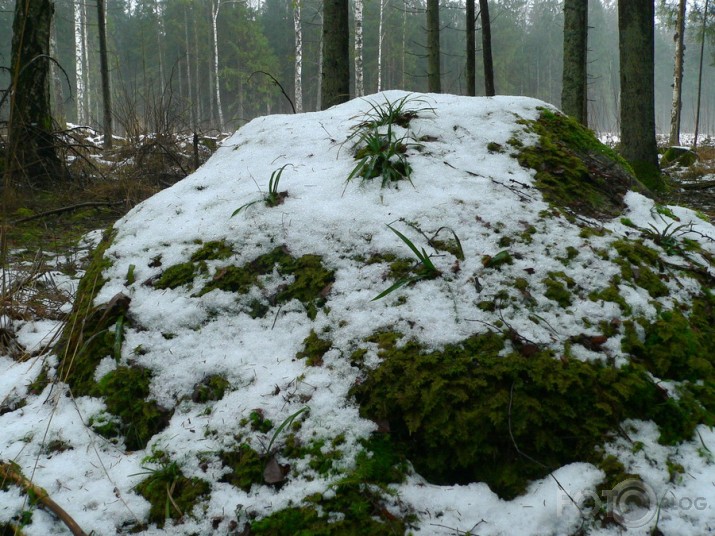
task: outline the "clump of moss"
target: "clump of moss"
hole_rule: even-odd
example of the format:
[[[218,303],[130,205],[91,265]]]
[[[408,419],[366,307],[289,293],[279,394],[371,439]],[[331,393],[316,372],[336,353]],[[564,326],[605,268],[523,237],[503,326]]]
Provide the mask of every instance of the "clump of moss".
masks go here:
[[[622,239],[615,241],[612,245],[619,255],[615,262],[620,265],[622,277],[626,280],[631,281],[647,291],[652,298],[660,297],[669,295],[669,290],[660,277],[649,267],[656,267],[661,268],[662,263],[658,254],[655,250],[649,248],[639,241],[631,241]]]
[[[188,478],[184,475],[176,462],[167,460],[169,456],[165,456],[158,469],[148,471],[150,475],[136,486],[137,492],[150,502],[149,523],[156,523],[159,528],[163,527],[167,519],[179,519],[190,513],[199,500],[210,492],[210,484],[196,477]]]
[[[95,427],[98,433],[112,434],[116,432],[124,436],[126,448],[131,451],[144,449],[151,438],[166,427],[171,417],[172,412],[161,407],[153,400],[146,400],[150,393],[151,372],[147,369],[138,367],[118,367],[103,377],[92,394],[104,397],[107,411],[118,418],[120,422],[117,426],[107,428]]]
[[[94,373],[99,362],[106,356],[114,354],[115,333],[108,329],[121,317],[125,317],[128,310],[130,299],[119,296],[108,304],[96,307],[92,303],[106,281],[101,273],[110,266],[110,260],[103,255],[115,236],[115,232],[107,232],[95,250],[85,275],[80,282],[72,309],[56,347],[57,354],[60,358],[57,377],[70,385],[75,396],[89,395],[95,386]]]
[[[410,517],[403,519],[387,511],[381,492],[388,484],[403,481],[407,468],[404,457],[394,447],[388,435],[374,435],[363,443],[363,449],[356,457],[355,468],[338,481],[330,495],[315,494],[307,498],[301,506],[281,510],[251,524],[251,533],[258,535],[342,536],[347,534],[357,536],[405,534]]]
[[[546,290],[544,294],[548,299],[555,301],[563,308],[570,306],[572,303],[572,294],[570,290],[576,286],[575,280],[567,276],[562,272],[549,272],[548,277],[543,280]]]
[[[313,329],[303,342],[303,349],[296,354],[296,358],[300,359],[305,358],[308,366],[321,366],[323,363],[323,356],[329,351],[332,346],[332,341],[320,338]]]
[[[197,262],[209,260],[220,260],[229,258],[234,254],[233,249],[224,241],[210,241],[206,243],[199,249],[191,255],[190,260],[195,263]]]
[[[399,345],[382,336],[381,362],[353,391],[364,417],[388,421],[393,439],[405,452],[417,471],[435,484],[449,484],[482,481],[503,497],[513,497],[524,491],[529,480],[545,476],[551,470],[577,460],[594,461],[597,457],[596,450],[626,418],[651,418],[660,426],[663,440],[686,439],[693,433],[694,421],[707,422],[702,410],[683,424],[683,413],[697,409],[698,401],[668,398],[643,369],[634,365],[616,369],[597,361],[557,360],[550,351],[538,350],[528,357],[517,352],[501,355],[504,345],[501,334],[478,334],[439,350],[427,350],[413,340]]]
[[[173,289],[181,286],[188,285],[192,283],[197,273],[197,266],[192,262],[187,262],[174,265],[166,269],[154,283],[154,287],[160,289]]]
[[[599,291],[592,291],[588,296],[590,300],[595,301],[599,301],[599,300],[611,302],[618,304],[621,310],[624,314],[629,315],[632,313],[632,308],[621,295],[617,285],[619,281],[616,276],[611,282],[609,286]]]
[[[220,269],[211,281],[198,292],[197,296],[203,295],[213,290],[218,289],[231,292],[246,293],[254,286],[260,286],[259,276],[269,274],[276,270],[281,276],[293,276],[293,282],[282,286],[270,301],[271,305],[283,304],[295,299],[302,303],[311,319],[316,317],[318,309],[325,304],[325,296],[334,280],[334,272],[328,270],[324,267],[320,255],[304,255],[298,258],[292,257],[285,247],[279,247],[266,254],[260,256],[246,265],[239,267],[231,266]],[[260,310],[254,302],[251,309],[260,315]]]
[[[539,142],[534,146],[521,148],[517,158],[522,166],[536,170],[535,184],[548,202],[558,207],[567,208],[581,215],[597,218],[609,218],[618,215],[624,207],[623,197],[629,189],[645,190],[633,174],[632,168],[615,152],[599,142],[593,133],[568,116],[543,108],[539,118],[534,121],[524,121],[528,128],[539,136]]]
[[[259,454],[247,444],[241,444],[236,450],[220,452],[219,457],[223,465],[232,470],[221,478],[221,482],[227,482],[247,492],[248,492],[253,484],[263,484],[264,462]]]
[[[194,402],[203,403],[222,399],[226,390],[230,387],[230,382],[222,376],[217,374],[213,374],[207,376],[194,386],[192,397],[191,397]]]

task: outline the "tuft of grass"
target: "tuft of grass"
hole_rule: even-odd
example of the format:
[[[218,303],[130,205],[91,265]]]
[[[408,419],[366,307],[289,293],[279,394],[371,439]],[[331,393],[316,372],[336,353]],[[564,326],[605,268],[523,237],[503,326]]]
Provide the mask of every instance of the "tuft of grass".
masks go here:
[[[420,251],[411,240],[388,224],[388,228],[392,231],[411,249],[418,261],[418,266],[417,270],[413,271],[413,275],[401,279],[375,297],[371,301],[379,300],[404,285],[427,279],[433,279],[439,276],[440,272],[435,266],[427,253],[423,247]]]
[[[359,176],[365,181],[381,177],[381,188],[404,179],[411,182],[410,178],[412,170],[406,156],[407,147],[409,143],[407,134],[397,139],[389,125],[387,132],[383,134],[376,129],[359,133],[358,149],[355,156],[358,162],[347,178],[347,183]]]
[[[239,214],[242,210],[246,209],[262,200],[267,207],[274,207],[280,205],[288,195],[287,191],[280,191],[278,190],[282,174],[286,167],[293,165],[291,164],[286,164],[273,171],[270,177],[268,185],[268,191],[262,198],[246,203],[238,208],[231,214],[231,218]]]

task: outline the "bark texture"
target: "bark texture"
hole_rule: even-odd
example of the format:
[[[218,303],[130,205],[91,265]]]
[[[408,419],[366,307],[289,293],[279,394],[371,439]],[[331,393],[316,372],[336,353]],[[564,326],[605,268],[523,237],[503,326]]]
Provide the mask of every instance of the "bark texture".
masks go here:
[[[97,0],[99,45],[100,51],[100,65],[102,84],[103,108],[103,119],[104,141],[103,146],[106,150],[112,147],[112,137],[113,133],[112,122],[112,110],[109,71],[108,56],[106,38],[105,0]]]
[[[486,96],[493,96],[496,94],[495,90],[491,40],[491,29],[488,0],[479,0],[482,28],[482,46],[484,73],[485,89]]]
[[[676,29],[674,37],[675,45],[674,68],[673,97],[671,112],[671,121],[669,137],[669,145],[680,145],[680,139],[681,114],[682,104],[682,88],[685,46],[684,45],[685,20],[686,10],[686,0],[680,0],[679,4],[678,15],[676,21]]]
[[[662,187],[658,164],[658,157],[655,132],[654,95],[654,0],[618,0],[618,13],[621,99],[620,104],[621,152],[624,157],[633,167],[639,179],[653,190]]]
[[[50,104],[50,59],[49,55],[51,23],[55,5],[49,0],[17,0],[13,22],[10,111],[8,122],[8,151],[6,163],[6,172],[11,182],[24,181],[32,185],[45,185],[62,178],[64,170],[57,155],[53,133],[53,121]]]
[[[465,69],[467,96],[476,96],[476,52],[475,39],[476,35],[475,30],[475,0],[466,0],[466,69]]]
[[[573,117],[580,123],[587,127],[587,47],[588,25],[588,0],[565,0],[564,7],[563,75],[562,98],[561,106],[564,113]]]
[[[441,93],[440,45],[439,18],[439,0],[427,0],[426,9],[427,39],[427,66],[428,92]]]
[[[349,100],[350,69],[349,62],[349,0],[323,0],[323,29],[322,36],[323,44],[321,94],[321,109],[325,109]]]

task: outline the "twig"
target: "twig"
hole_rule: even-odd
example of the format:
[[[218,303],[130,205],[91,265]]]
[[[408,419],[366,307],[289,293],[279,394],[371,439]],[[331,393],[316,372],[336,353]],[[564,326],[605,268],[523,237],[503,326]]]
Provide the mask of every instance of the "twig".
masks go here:
[[[98,201],[96,202],[85,202],[44,212],[16,220],[10,223],[15,224],[22,223],[42,218],[48,216],[76,210],[82,208],[89,207],[112,206],[122,205],[125,201],[105,201],[107,202]]]
[[[280,89],[285,98],[287,99],[295,115],[296,111],[295,106],[283,87],[280,83],[274,76],[267,72],[260,70],[258,70],[251,73],[247,80],[248,82],[254,74],[258,73],[263,74],[269,77]]]
[[[33,496],[36,501],[45,507],[60,519],[68,528],[74,536],[87,536],[86,534],[71,516],[49,497],[48,493],[43,489],[33,483],[21,474],[19,470],[11,463],[0,462],[0,477],[4,480],[8,480],[23,488],[27,494]]]

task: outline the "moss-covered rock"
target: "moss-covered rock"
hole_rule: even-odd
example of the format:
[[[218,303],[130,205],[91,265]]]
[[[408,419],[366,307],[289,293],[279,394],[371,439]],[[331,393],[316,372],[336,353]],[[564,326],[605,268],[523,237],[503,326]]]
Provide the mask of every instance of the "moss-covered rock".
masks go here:
[[[670,146],[661,157],[661,166],[666,167],[676,165],[680,167],[688,167],[697,162],[697,154],[693,151],[686,147]]]
[[[644,192],[645,188],[636,178],[630,165],[613,150],[599,142],[593,133],[568,116],[543,108],[537,121],[524,121],[528,130],[538,135],[540,141],[534,146],[521,146],[517,157],[521,165],[536,170],[535,184],[547,201],[558,207],[569,209],[580,215],[598,218],[609,218],[620,214],[624,207],[623,198],[628,191],[633,190]]]

